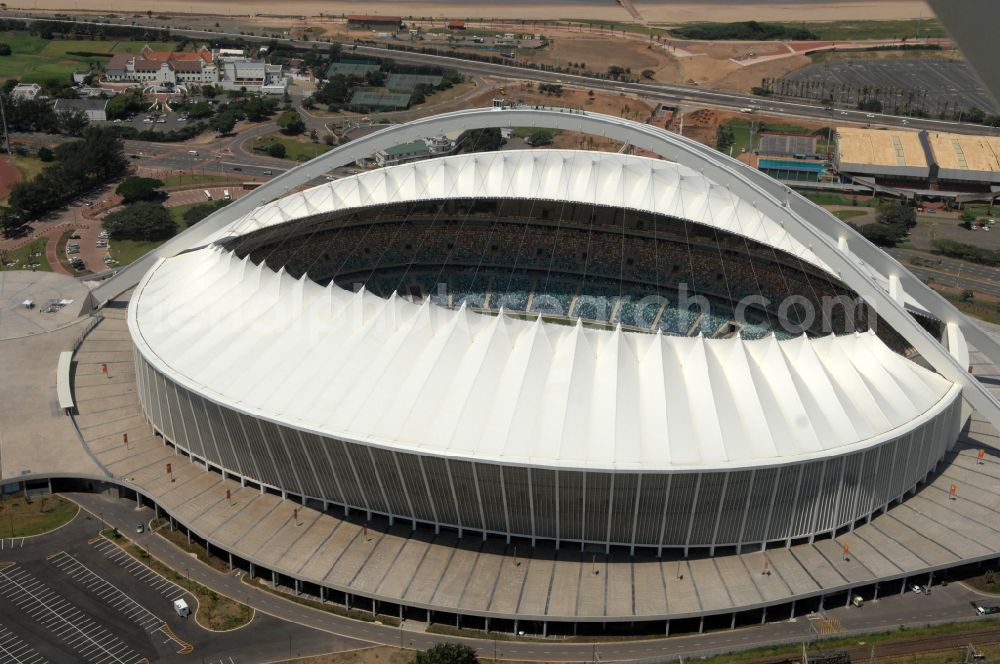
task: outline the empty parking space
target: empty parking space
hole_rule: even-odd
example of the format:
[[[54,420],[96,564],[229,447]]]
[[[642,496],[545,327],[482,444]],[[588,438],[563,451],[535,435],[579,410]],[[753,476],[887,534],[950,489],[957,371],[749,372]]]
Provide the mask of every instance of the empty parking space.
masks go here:
[[[92,545],[105,556],[164,597],[171,601],[184,597],[187,593],[184,589],[163,577],[138,561],[109,540],[101,538],[93,541]]]
[[[48,557],[49,562],[105,604],[116,610],[128,620],[138,625],[148,632],[153,632],[162,628],[165,622],[122,591],[87,567],[73,556],[63,551]]]
[[[5,626],[0,623],[0,664],[46,664],[50,661],[45,658],[40,653]]]
[[[71,603],[24,569],[17,565],[12,565],[0,571],[0,596],[4,597],[15,607],[65,645],[82,661],[98,664],[132,664],[144,658],[108,629],[96,622],[77,606]]]
[[[933,115],[946,111],[976,107],[993,113],[995,105],[987,92],[974,76],[966,63],[961,61],[929,58],[892,58],[880,60],[842,60],[819,63],[805,67],[787,76],[792,81],[820,81],[825,83],[823,99],[832,94],[835,102],[845,104],[856,104],[865,90],[875,89],[880,92],[871,96],[880,98],[887,111],[891,112],[894,104],[923,107]],[[792,95],[811,96],[814,92],[792,90]]]

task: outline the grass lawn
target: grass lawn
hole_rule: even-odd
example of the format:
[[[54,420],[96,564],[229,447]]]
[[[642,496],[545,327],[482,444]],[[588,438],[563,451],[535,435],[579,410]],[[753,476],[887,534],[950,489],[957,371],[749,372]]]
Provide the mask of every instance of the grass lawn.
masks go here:
[[[732,129],[734,136],[734,155],[743,150],[749,152],[755,148],[761,132],[772,132],[810,135],[814,134],[815,130],[793,124],[752,121],[746,119],[734,118],[725,123]],[[822,151],[826,149],[825,132],[823,132],[817,145],[817,150]]]
[[[981,575],[964,579],[965,583],[980,591],[996,595],[1000,595],[1000,569],[995,567]]]
[[[833,214],[842,220],[847,221],[867,214],[867,210],[838,210],[833,212]]]
[[[22,496],[4,498],[0,503],[0,538],[22,537],[41,534],[50,531],[71,521],[76,515],[79,509],[75,503],[58,496],[49,496],[26,499]]]
[[[286,151],[286,159],[301,161],[307,161],[333,148],[322,142],[316,143],[286,137],[276,136],[267,136],[254,143],[254,150],[262,153],[266,153],[267,148],[276,143],[284,144]]]
[[[68,82],[69,76],[74,70],[89,69],[91,63],[105,64],[111,55],[83,55],[79,53],[109,54],[114,51],[138,52],[146,42],[139,41],[56,40],[46,40],[22,31],[9,31],[0,34],[0,42],[10,45],[13,52],[10,56],[0,57],[0,78],[18,78],[24,82],[40,82],[56,79]],[[173,51],[174,43],[151,43],[150,47]]]
[[[28,266],[35,265],[34,269],[41,271],[53,271],[47,259],[46,252],[47,238],[42,237],[36,239],[24,246],[14,250],[0,252],[0,270],[13,270],[32,269]],[[14,264],[8,267],[8,263]]]
[[[963,301],[959,293],[955,292],[957,289],[942,287],[932,282],[927,284],[962,312],[972,317],[994,324],[1000,325],[1000,311],[996,302],[974,299],[970,302]],[[998,585],[994,581],[994,586]]]
[[[41,172],[45,165],[39,158],[15,155],[9,155],[10,162],[21,174],[23,181],[27,181],[31,180]]]
[[[196,620],[204,628],[215,631],[231,630],[245,625],[253,619],[254,611],[248,606],[217,593],[203,585],[192,581],[184,574],[171,568],[152,556],[143,548],[111,530],[102,533],[106,538],[117,543],[127,553],[140,562],[167,579],[191,592],[198,601]]]
[[[165,241],[113,240],[110,244],[110,254],[118,262],[115,268],[121,268],[140,258],[150,251],[162,245]],[[194,207],[204,205],[208,202],[197,202],[189,204],[174,206],[166,208],[170,213],[177,225],[177,234],[188,228],[182,216],[186,211]],[[214,201],[217,208],[220,201]]]

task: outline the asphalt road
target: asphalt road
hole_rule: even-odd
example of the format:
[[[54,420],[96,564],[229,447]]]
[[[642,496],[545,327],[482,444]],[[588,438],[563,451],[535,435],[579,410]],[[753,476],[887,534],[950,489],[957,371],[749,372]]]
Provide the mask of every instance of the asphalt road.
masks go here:
[[[568,74],[541,71],[512,64],[492,64],[452,57],[395,50],[380,47],[348,45],[346,50],[357,54],[391,58],[396,61],[410,64],[433,65],[457,70],[468,75],[483,76],[496,76],[514,79],[574,85],[595,89],[634,93],[654,101],[671,104],[694,103],[729,109],[751,107],[769,114],[825,121],[848,122],[886,126],[907,126],[914,128],[988,135],[1000,134],[1000,129],[981,125],[877,114],[871,119],[867,113],[851,108],[840,108],[829,110],[820,105],[796,101],[783,101],[740,93],[720,91],[679,84],[624,83]],[[45,20],[73,23],[91,23],[99,25],[128,25],[151,28],[169,27],[173,34],[198,39],[216,39],[221,36],[261,43],[272,42],[270,37],[248,35],[222,29],[208,30],[188,29],[135,21],[94,21],[81,18],[56,19],[44,15]],[[302,50],[312,50],[318,42],[291,39],[276,39],[278,43]],[[32,16],[27,12],[8,12],[12,16]]]
[[[181,550],[154,534],[132,535],[134,523],[152,517],[151,509],[136,511],[134,503],[92,494],[70,494],[71,498],[136,539],[146,549],[175,569],[189,569],[192,578],[224,594],[240,598],[259,611],[329,633],[372,643],[422,649],[443,641],[462,642],[478,649],[484,657],[493,657],[495,647],[497,656],[504,659],[531,661],[590,661],[595,655],[605,660],[625,660],[698,655],[784,642],[810,641],[816,636],[815,619],[837,619],[847,629],[895,628],[901,624],[924,625],[930,622],[975,618],[969,602],[981,596],[960,584],[952,584],[946,588],[936,586],[931,595],[897,595],[866,603],[863,609],[834,608],[821,615],[801,616],[794,620],[769,623],[761,626],[686,636],[595,644],[584,642],[567,643],[552,639],[492,640],[458,638],[423,633],[423,623],[405,625],[399,628],[353,620],[284,600],[270,593],[249,586],[233,575],[226,575],[193,560]]]
[[[194,618],[180,618],[172,608],[173,598],[183,597],[193,609],[198,605],[191,595],[135,563],[103,539],[96,538],[101,520],[82,510],[76,519],[59,530],[39,537],[1,541],[0,560],[13,564],[0,571],[0,661],[31,661],[25,653],[32,651],[52,662],[83,661],[116,663],[133,662],[142,657],[165,662],[191,662],[193,657],[242,664],[366,647],[366,643],[320,631],[262,613],[256,615],[247,627],[231,632],[211,632],[199,626]],[[27,648],[18,660],[5,659],[5,627]],[[184,642],[194,647],[193,654],[178,654]],[[132,518],[122,532],[132,532],[138,519]],[[177,639],[158,629],[166,623]],[[94,649],[94,642],[100,642],[111,654]]]
[[[986,294],[1000,296],[1000,269],[969,263],[947,258],[904,249],[889,249],[888,253],[905,265],[908,269],[922,279],[933,279],[936,283],[963,289],[967,289]],[[918,265],[912,262],[915,257],[922,263]]]

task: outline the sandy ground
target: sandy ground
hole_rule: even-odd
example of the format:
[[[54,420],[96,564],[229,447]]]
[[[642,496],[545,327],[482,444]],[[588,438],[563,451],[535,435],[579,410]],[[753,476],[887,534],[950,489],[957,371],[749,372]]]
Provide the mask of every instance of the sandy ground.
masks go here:
[[[6,198],[15,184],[21,181],[22,177],[20,171],[10,163],[9,158],[4,158],[0,160],[0,198]]]
[[[417,2],[410,0],[372,0],[362,4],[340,0],[285,0],[280,3],[249,0],[161,0],[153,4],[146,0],[120,0],[111,11],[143,14],[150,9],[158,12],[239,16],[266,15],[276,17],[335,15],[359,13],[421,17],[500,18],[547,20],[585,17],[594,20],[631,22],[631,16],[613,0],[590,3],[537,3],[523,2],[501,3]],[[914,18],[931,15],[930,9],[921,0],[882,0],[878,2],[853,0],[803,4],[799,2],[704,2],[661,0],[650,2],[639,2],[635,4],[646,21],[660,23],[699,21],[784,20],[832,20],[855,19],[884,20]],[[83,9],[107,13],[108,8],[90,0],[81,3],[70,0],[35,0],[8,4],[8,8],[76,12]]]

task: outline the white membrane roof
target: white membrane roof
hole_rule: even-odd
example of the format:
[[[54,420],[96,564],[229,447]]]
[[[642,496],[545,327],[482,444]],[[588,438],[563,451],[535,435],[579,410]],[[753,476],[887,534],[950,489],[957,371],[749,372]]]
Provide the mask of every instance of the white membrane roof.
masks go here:
[[[362,173],[301,191],[261,206],[220,230],[209,242],[240,235],[304,217],[354,208],[375,207],[391,203],[454,198],[489,198],[554,200],[652,212],[701,223],[772,246],[829,271],[810,249],[791,237],[779,223],[761,213],[751,201],[742,200],[729,190],[688,167],[673,162],[637,156],[574,150],[527,150],[464,154],[414,162]]]
[[[725,468],[787,462],[842,453],[899,435],[938,412],[957,396],[960,388],[890,350],[872,333],[810,339],[715,340],[595,329],[445,309],[435,305],[322,286],[243,259],[216,245],[161,260],[139,284],[129,309],[129,329],[139,352],[157,369],[187,389],[242,412],[323,435],[400,450],[485,461],[585,469],[650,470]]]

